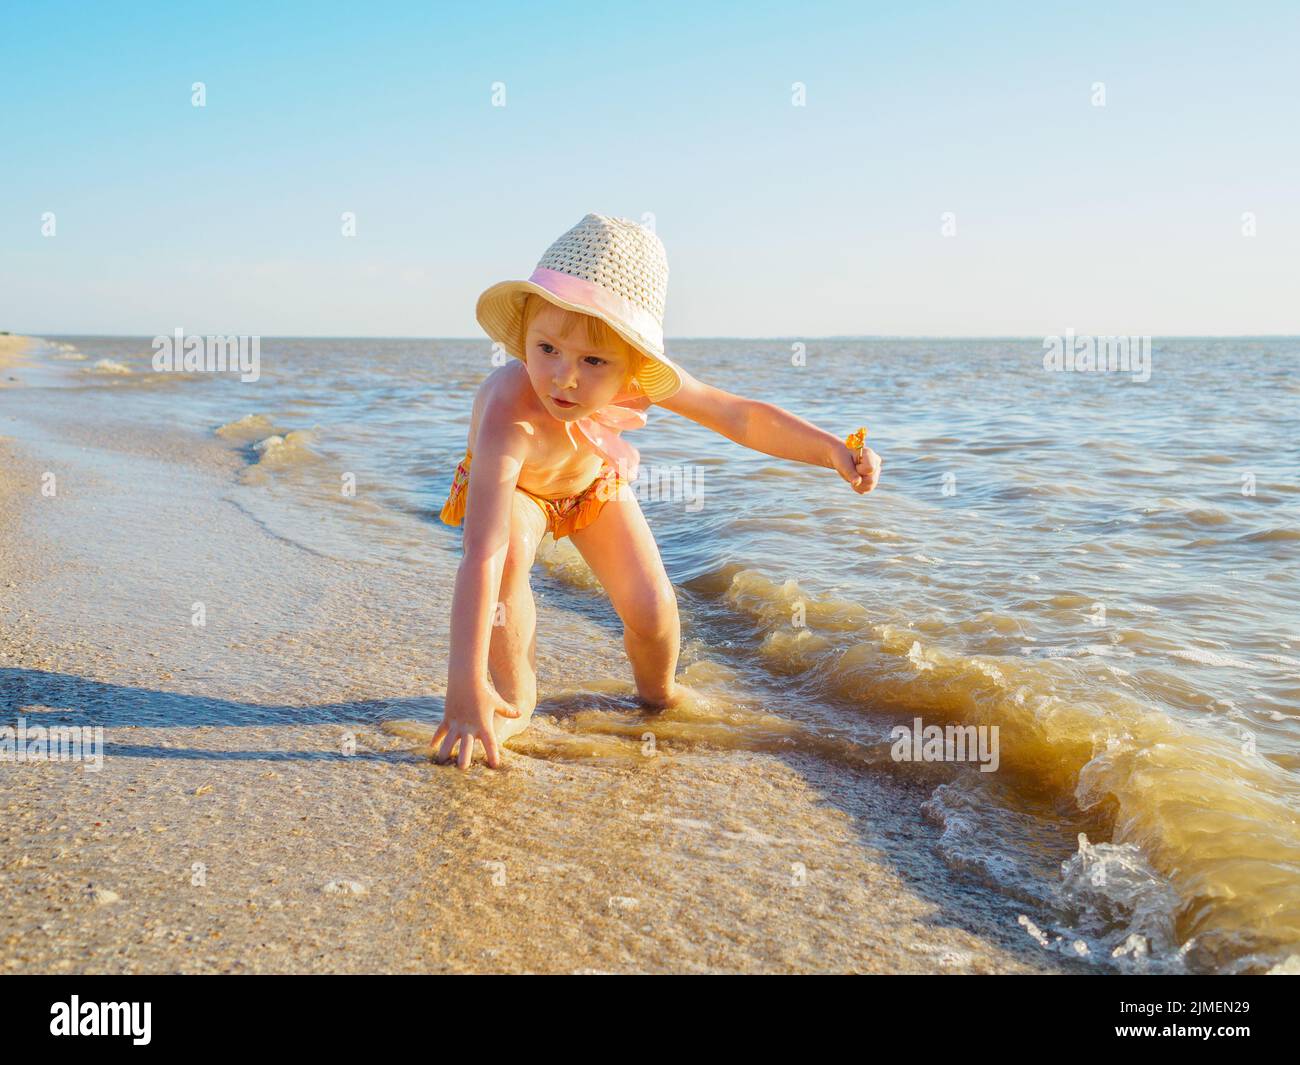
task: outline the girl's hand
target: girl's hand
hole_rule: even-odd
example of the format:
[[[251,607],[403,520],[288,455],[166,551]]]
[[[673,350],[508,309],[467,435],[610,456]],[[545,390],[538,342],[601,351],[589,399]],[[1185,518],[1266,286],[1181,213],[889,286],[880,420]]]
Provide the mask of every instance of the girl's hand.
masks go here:
[[[499,768],[499,749],[492,723],[496,714],[511,718],[520,717],[519,711],[499,695],[492,684],[484,678],[477,683],[464,686],[453,681],[448,686],[443,719],[432,740],[435,761],[442,763],[451,758],[453,748],[459,743],[457,762],[459,769],[467,769],[471,763],[476,738],[482,743],[488,767]]]
[[[867,430],[864,426],[844,440],[844,447],[835,449],[832,455],[834,467],[846,481],[850,483],[859,495],[873,490],[876,485],[882,463],[881,457],[870,448],[865,446]]]

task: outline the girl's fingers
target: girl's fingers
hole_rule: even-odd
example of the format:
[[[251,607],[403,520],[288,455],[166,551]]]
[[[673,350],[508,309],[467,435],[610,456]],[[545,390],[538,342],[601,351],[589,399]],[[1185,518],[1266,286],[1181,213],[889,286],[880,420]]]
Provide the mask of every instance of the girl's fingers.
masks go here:
[[[870,490],[878,479],[882,461],[878,455],[868,449],[858,462],[856,468],[861,478],[861,485],[856,485],[861,493]]]
[[[493,731],[489,727],[476,736],[467,726],[456,725],[440,726],[434,738],[434,760],[440,764],[448,763],[454,758],[458,767],[463,770],[470,768],[475,751],[476,739],[482,743],[487,764],[492,768],[500,768],[500,747]],[[517,711],[512,716],[520,716]]]
[[[858,475],[856,467],[856,456],[846,448],[835,454],[835,470],[850,484],[855,486]]]
[[[499,768],[500,755],[495,735],[490,728],[482,735],[482,740],[486,761],[489,767],[494,769]]]
[[[452,729],[447,728],[437,755],[437,759],[441,764],[450,759],[452,750],[456,741],[456,731]]]

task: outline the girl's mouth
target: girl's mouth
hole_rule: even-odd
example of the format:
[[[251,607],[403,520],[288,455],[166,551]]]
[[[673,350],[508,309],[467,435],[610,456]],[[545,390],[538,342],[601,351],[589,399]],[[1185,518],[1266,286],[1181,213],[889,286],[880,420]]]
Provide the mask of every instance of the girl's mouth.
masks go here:
[[[558,406],[565,408],[571,408],[577,406],[577,403],[551,396],[552,401]]]

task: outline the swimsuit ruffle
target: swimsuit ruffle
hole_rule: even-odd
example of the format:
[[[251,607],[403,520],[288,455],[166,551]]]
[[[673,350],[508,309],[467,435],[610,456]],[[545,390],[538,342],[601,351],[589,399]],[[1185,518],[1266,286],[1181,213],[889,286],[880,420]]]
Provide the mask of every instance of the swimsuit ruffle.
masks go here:
[[[519,489],[538,503],[546,516],[548,529],[557,540],[589,525],[598,515],[606,502],[618,498],[622,488],[630,483],[613,467],[606,464],[588,487],[575,495],[553,499],[538,496]],[[440,521],[451,526],[461,526],[466,511],[471,453],[467,450],[465,458],[458,464],[448,496],[440,512]]]

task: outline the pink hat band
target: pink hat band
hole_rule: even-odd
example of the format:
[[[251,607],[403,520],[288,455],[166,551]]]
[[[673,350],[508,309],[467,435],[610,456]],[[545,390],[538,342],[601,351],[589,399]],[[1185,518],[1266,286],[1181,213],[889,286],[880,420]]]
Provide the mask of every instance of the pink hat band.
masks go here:
[[[661,323],[650,313],[633,302],[594,282],[546,267],[537,267],[528,280],[568,303],[589,308],[632,331],[650,347],[659,353],[663,352],[663,335]]]

